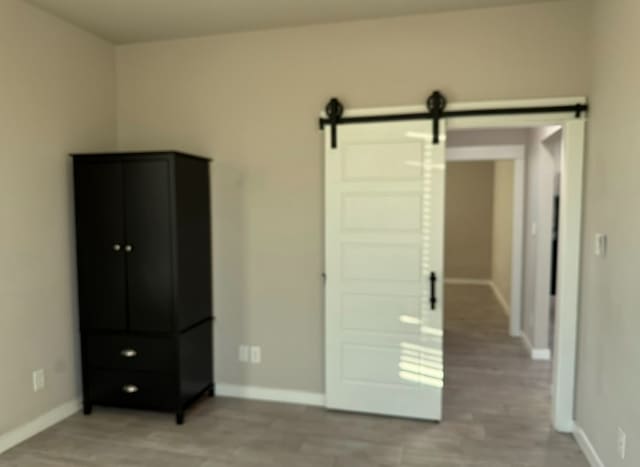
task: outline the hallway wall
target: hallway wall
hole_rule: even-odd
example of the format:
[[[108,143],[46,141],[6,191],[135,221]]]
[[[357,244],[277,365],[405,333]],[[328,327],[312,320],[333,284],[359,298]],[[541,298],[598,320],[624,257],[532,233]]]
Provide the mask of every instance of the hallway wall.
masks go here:
[[[513,228],[514,162],[509,160],[503,160],[494,162],[493,193],[493,210],[491,261],[491,279],[501,297],[507,305],[511,303],[511,288]],[[510,312],[509,307],[505,311]]]
[[[531,345],[536,349],[549,349],[550,343],[549,336],[551,297],[552,239],[554,196],[559,157],[556,133],[557,127],[541,127],[530,130],[526,156],[527,187],[525,191],[524,265],[522,330]],[[555,144],[548,144],[551,140]]]
[[[493,221],[494,195],[494,163],[490,161],[457,162],[447,164],[446,182],[445,225],[445,278],[450,279],[490,280],[492,275]]]

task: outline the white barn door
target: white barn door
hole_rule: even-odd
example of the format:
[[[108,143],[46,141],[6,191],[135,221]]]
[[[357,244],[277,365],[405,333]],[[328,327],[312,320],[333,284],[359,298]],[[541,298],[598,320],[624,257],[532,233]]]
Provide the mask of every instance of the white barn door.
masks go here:
[[[326,408],[432,420],[441,420],[444,373],[443,360],[443,251],[445,168],[445,132],[440,135],[440,144],[433,144],[432,121],[405,121],[395,122],[351,124],[338,126],[337,148],[331,148],[330,130],[325,134],[325,266],[327,275],[325,312],[326,328]]]

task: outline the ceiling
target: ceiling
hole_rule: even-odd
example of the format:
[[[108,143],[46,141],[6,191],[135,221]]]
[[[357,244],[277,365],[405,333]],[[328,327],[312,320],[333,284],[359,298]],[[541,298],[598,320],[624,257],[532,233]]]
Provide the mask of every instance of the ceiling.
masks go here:
[[[352,20],[406,15],[451,10],[531,3],[544,0],[24,0],[108,40],[118,44],[146,41],[170,39],[242,31]]]

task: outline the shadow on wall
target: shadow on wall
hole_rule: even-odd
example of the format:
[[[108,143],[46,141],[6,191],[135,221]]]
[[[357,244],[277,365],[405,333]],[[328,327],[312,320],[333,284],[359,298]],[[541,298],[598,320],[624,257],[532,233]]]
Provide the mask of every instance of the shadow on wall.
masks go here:
[[[248,377],[249,369],[246,364],[240,364],[238,356],[238,345],[250,342],[245,298],[248,292],[245,288],[248,282],[246,278],[246,240],[245,236],[246,214],[246,204],[244,186],[244,177],[241,169],[223,161],[211,163],[212,219],[214,270],[214,316],[216,317],[214,335],[214,378],[217,383],[249,384]]]

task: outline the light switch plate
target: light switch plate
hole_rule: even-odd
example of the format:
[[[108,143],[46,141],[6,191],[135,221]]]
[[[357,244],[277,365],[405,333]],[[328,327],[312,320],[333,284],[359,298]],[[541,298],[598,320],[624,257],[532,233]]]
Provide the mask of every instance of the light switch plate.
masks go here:
[[[606,234],[600,233],[595,233],[595,239],[594,252],[596,256],[602,256],[602,257],[606,256],[607,244],[607,238]]]
[[[33,391],[36,392],[41,391],[45,386],[45,374],[44,369],[38,369],[33,371],[32,375]]]

